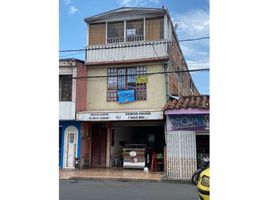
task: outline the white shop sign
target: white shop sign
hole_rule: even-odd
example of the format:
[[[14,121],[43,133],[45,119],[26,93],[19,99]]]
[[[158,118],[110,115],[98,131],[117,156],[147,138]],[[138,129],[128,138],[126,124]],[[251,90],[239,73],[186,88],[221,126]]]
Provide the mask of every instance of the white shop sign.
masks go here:
[[[159,120],[163,119],[163,112],[161,111],[135,111],[131,112],[109,112],[111,113],[105,112],[93,112],[79,113],[76,115],[77,119],[77,120],[84,121],[110,121],[129,120]]]

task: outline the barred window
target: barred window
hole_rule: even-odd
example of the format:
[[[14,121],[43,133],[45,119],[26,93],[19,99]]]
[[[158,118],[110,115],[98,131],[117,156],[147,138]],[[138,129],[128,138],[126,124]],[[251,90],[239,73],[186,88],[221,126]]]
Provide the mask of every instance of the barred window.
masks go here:
[[[147,84],[145,83],[137,83],[136,86],[136,99],[139,100],[146,100],[147,98]],[[141,67],[137,67],[137,73],[138,75],[142,75],[147,73],[147,68],[144,66],[139,66]]]
[[[146,100],[147,98],[147,84],[145,83],[137,83],[136,81],[137,75],[142,75],[147,73],[147,67],[145,66],[141,66],[137,67],[113,68],[108,68],[107,71],[107,77],[108,75],[107,82],[107,102],[113,102],[117,101],[117,93],[118,91],[129,90],[134,90],[135,98],[136,101],[142,100]]]
[[[60,75],[59,78],[59,101],[72,101],[72,75]]]
[[[107,101],[116,101],[117,99],[117,68],[108,68],[107,75],[108,73],[107,84]]]

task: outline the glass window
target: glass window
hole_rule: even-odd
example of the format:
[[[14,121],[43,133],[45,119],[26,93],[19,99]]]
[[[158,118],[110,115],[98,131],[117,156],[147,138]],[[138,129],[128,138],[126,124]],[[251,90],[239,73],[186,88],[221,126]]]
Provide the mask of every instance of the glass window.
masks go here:
[[[60,75],[59,78],[59,101],[72,101],[72,75]]]
[[[126,75],[125,77],[126,73],[126,69],[125,68],[122,68],[118,69],[118,90],[125,90],[126,88]]]
[[[124,42],[124,22],[110,22],[108,23],[107,38],[107,43],[113,43]]]
[[[127,39],[126,37],[127,42],[133,41],[137,41],[144,40],[144,21],[142,20],[137,20],[133,21],[127,21],[126,24],[126,33]]]
[[[110,102],[117,101],[117,91],[128,90],[134,90],[135,100],[146,100],[147,98],[147,84],[145,83],[137,83],[136,80],[136,74],[141,75],[146,74],[147,72],[147,67],[145,66],[139,66],[141,67],[115,68],[108,68],[107,72],[108,76],[107,81],[108,81],[107,88],[107,101]]]

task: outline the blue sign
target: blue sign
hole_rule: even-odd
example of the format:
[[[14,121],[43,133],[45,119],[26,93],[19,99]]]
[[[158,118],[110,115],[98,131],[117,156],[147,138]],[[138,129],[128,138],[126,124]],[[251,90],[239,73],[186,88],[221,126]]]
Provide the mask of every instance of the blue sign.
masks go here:
[[[167,129],[171,131],[180,130],[205,130],[208,126],[208,120],[206,119],[207,117],[203,115],[168,115],[168,118]]]
[[[135,101],[134,92],[134,90],[121,90],[123,91],[119,91],[117,92],[118,96],[118,102],[121,103],[126,103]]]

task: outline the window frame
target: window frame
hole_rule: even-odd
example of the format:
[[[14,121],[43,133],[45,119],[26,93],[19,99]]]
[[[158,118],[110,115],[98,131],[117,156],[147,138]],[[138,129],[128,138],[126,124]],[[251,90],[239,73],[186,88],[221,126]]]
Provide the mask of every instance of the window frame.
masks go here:
[[[106,101],[109,102],[116,102],[118,101],[118,97],[117,92],[121,90],[129,90],[131,86],[134,91],[135,97],[135,101],[143,101],[147,100],[147,83],[136,83],[136,81],[135,82],[135,87],[132,80],[136,80],[136,79],[137,75],[143,75],[147,73],[147,66],[129,66],[127,67],[111,67],[107,68],[107,82],[106,97]],[[119,83],[119,75],[121,75],[117,72],[120,70],[125,70],[124,74],[124,87],[118,87]],[[111,87],[111,82],[113,81],[116,80],[116,87]],[[136,74],[134,77],[136,78],[130,78],[132,74]],[[113,71],[115,73],[110,73]],[[114,80],[110,79],[113,78]],[[133,86],[130,85],[133,84]]]
[[[59,76],[59,101],[62,102],[68,102],[72,101],[73,84],[73,79],[72,74],[62,74],[60,75]],[[65,93],[70,93],[66,95],[70,97],[66,97],[66,99],[62,93],[66,91],[63,91],[63,87],[64,87],[66,86],[63,86],[63,84],[67,84],[66,83],[71,85],[67,86],[66,87],[70,87],[66,89],[70,91],[68,91]],[[68,81],[65,83],[63,83],[63,81]]]

